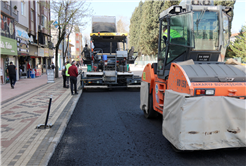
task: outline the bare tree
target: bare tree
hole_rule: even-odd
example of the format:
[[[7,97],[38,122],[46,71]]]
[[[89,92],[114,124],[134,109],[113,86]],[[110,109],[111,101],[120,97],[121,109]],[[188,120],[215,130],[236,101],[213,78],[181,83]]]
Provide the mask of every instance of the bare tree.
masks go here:
[[[67,41],[66,45],[67,43],[65,51],[63,58],[63,63],[65,63],[65,57],[67,54],[69,46],[69,41],[70,35],[73,29],[73,22],[71,26],[70,24],[67,28],[66,37],[67,37]]]
[[[117,32],[122,33],[128,33],[129,25],[123,16],[120,16],[119,20],[117,22]]]
[[[89,45],[89,41],[90,43],[88,36],[84,35],[83,37],[84,43],[85,44]]]
[[[84,18],[90,16],[90,13],[92,13],[92,11],[89,4],[84,0],[79,1],[73,0],[53,0],[51,3],[50,7],[53,15],[52,17],[54,17],[52,19],[57,21],[58,32],[57,37],[57,42],[55,46],[55,58],[56,58],[55,62],[56,70],[55,77],[58,78],[58,52],[59,46],[64,38],[66,34],[68,24],[69,25],[71,25],[70,29],[72,31],[73,28],[71,28],[75,24],[82,27],[86,25],[86,22],[83,22]],[[65,61],[65,57],[63,57],[63,62]]]

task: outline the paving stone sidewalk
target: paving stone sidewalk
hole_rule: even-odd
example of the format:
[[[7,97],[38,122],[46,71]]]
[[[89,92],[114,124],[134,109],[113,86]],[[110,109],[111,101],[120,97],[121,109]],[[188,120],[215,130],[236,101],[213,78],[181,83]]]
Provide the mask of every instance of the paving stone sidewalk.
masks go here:
[[[39,165],[47,165],[49,160],[53,153],[57,144],[58,144],[80,96],[82,93],[81,89],[78,91],[79,95],[70,95],[70,89],[62,88],[62,78],[57,78],[54,83],[45,84],[10,100],[6,101],[1,104],[1,166],[15,166],[26,165],[30,166]],[[51,95],[52,97],[52,101],[48,123],[49,124],[53,124],[52,128],[48,129],[36,129],[37,125],[45,123],[49,102]]]

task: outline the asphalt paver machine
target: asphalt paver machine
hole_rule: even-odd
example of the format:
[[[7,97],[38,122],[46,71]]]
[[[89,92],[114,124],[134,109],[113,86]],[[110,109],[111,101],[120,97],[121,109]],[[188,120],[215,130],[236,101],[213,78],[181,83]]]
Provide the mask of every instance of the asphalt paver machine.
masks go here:
[[[116,26],[116,18],[112,16],[94,16],[92,19],[92,32],[90,35],[90,46],[91,50],[90,52],[90,56],[83,60],[87,66],[87,72],[83,72],[82,77],[82,87],[97,86],[103,85],[111,88],[116,87],[126,87],[129,85],[140,85],[141,81],[141,77],[136,75],[132,72],[130,70],[129,64],[133,64],[137,57],[137,53],[134,51],[134,47],[128,50],[127,41],[128,33],[117,33]]]
[[[240,65],[230,65],[219,61],[223,60],[226,48],[229,43],[229,29],[230,17],[227,12],[231,11],[231,7],[219,6],[214,6],[213,1],[203,0],[187,0],[182,2],[178,5],[170,7],[161,13],[159,18],[160,24],[158,47],[158,59],[157,63],[147,64],[143,70],[140,95],[140,107],[143,111],[146,118],[153,118],[161,114],[163,116],[162,131],[165,138],[173,145],[174,149],[178,151],[195,150],[205,150],[225,148],[246,148],[246,135],[245,131],[246,121],[246,70],[244,66]],[[175,32],[179,33],[175,38],[171,35]],[[167,37],[166,43],[163,36]],[[163,31],[166,27],[168,31]]]

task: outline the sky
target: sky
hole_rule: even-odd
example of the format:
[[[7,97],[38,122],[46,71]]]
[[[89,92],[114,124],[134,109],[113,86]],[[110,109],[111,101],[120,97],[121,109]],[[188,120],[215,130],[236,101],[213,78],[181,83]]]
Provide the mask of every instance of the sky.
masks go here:
[[[138,5],[140,1],[141,0],[91,0],[87,0],[93,10],[93,15],[106,16],[116,16],[116,21],[118,21],[121,17],[127,24],[130,25],[130,19],[134,10]],[[234,15],[233,19],[231,33],[235,33],[239,32],[243,24],[244,26],[246,22],[246,0],[236,0],[236,2],[234,6]],[[91,18],[88,18],[87,21],[88,23],[84,30],[82,30],[82,34],[88,36],[91,32]]]

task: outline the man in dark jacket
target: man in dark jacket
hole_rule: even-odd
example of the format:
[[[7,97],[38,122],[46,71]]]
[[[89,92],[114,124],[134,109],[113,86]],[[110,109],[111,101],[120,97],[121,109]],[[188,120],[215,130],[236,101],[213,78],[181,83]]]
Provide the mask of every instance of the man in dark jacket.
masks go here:
[[[76,66],[75,65],[75,61],[72,62],[72,66],[70,66],[68,70],[68,74],[70,75],[70,81],[71,95],[73,95],[73,86],[74,84],[74,88],[75,94],[79,94],[77,92],[77,81],[78,71]]]
[[[12,89],[14,89],[14,87],[16,80],[16,66],[12,64],[14,63],[10,62],[10,64],[7,68],[7,73],[9,74],[10,84]]]
[[[66,83],[66,72],[65,74],[66,70],[66,67],[67,63],[66,61],[62,69],[63,83],[63,87],[66,88],[67,88]]]
[[[85,46],[81,54],[81,56],[84,52],[84,56],[87,60],[90,56],[90,49],[89,49],[87,44],[85,44]]]

